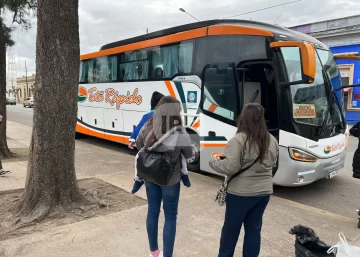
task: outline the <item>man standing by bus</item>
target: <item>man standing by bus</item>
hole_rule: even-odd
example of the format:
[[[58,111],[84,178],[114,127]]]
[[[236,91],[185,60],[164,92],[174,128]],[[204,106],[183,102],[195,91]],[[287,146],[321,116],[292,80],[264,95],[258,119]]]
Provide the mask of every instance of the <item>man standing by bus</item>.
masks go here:
[[[359,139],[359,143],[358,147],[355,152],[353,158],[353,165],[352,163],[353,169],[353,177],[359,179],[360,179],[360,122],[357,122],[350,130],[350,134],[353,136],[358,138]],[[358,210],[358,217],[359,219],[358,228],[360,228],[360,210]]]

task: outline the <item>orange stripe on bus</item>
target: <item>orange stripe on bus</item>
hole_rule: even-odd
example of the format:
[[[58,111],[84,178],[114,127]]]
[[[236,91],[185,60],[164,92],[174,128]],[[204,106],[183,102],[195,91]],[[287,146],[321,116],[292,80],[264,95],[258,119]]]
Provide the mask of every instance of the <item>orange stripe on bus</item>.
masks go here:
[[[211,148],[226,147],[227,145],[228,144],[224,144],[220,143],[218,144],[214,143],[216,144],[210,143],[203,143],[199,145],[203,148]]]
[[[79,124],[77,124],[76,127],[76,131],[83,134],[99,138],[108,140],[125,144],[127,144],[129,140],[129,138],[124,136],[115,135],[111,135],[105,134],[95,131],[88,129],[85,127]]]
[[[195,129],[199,128],[200,126],[200,118],[192,127]]]
[[[208,109],[208,111],[213,112],[215,112],[216,108],[217,110],[217,105],[215,104],[211,104],[211,105]]]
[[[165,81],[165,83],[169,92],[169,94],[175,98],[176,98],[176,96],[170,81]]]
[[[275,36],[269,31],[263,29],[251,27],[244,26],[230,25],[213,25],[215,26],[210,26],[208,29],[208,34],[209,36],[222,35],[246,35],[265,36],[271,37]]]
[[[201,37],[205,37],[207,32],[207,27],[187,31],[174,34],[156,38],[135,43],[104,50],[87,54],[81,55],[79,60],[84,60],[109,55],[146,48],[163,45],[178,42],[197,38]]]

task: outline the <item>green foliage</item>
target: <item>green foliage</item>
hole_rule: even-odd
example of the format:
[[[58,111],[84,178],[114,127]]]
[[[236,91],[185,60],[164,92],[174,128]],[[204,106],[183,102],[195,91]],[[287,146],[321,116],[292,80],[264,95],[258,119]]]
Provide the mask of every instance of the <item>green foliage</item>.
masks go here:
[[[6,12],[10,12],[12,17],[12,23],[16,23],[22,27],[27,30],[31,28],[31,24],[28,18],[32,15],[36,16],[35,15],[35,10],[37,6],[37,0],[0,0],[0,24],[2,27],[4,32],[6,45],[11,47],[15,42],[11,38],[11,33],[14,27],[10,27],[5,24],[3,18],[2,18]]]

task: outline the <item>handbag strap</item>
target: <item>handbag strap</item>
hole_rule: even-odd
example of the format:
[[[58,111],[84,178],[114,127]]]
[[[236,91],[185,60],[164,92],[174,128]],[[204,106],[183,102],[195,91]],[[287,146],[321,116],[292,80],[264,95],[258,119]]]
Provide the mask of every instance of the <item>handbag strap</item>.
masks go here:
[[[227,181],[227,184],[228,186],[231,181],[233,179],[246,171],[250,168],[259,160],[259,155],[252,164],[245,168],[241,169],[237,172]]]

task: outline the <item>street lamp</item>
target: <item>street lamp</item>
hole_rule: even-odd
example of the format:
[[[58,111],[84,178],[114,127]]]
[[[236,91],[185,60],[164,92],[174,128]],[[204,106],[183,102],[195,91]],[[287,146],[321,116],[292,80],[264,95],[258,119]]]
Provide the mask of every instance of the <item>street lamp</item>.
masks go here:
[[[196,20],[200,22],[200,20],[199,20],[189,13],[184,10],[186,9],[180,8],[178,9],[182,12],[183,12],[187,14]]]

